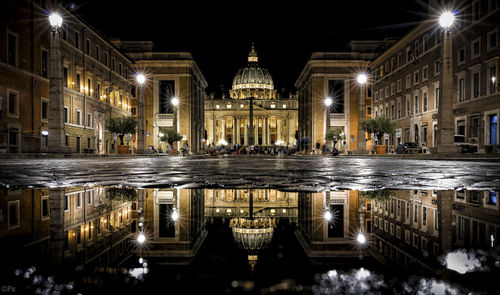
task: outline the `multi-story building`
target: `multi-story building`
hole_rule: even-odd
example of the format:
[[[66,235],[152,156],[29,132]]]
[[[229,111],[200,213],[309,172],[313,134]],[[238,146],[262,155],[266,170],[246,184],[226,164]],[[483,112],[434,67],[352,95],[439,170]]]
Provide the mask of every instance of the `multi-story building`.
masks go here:
[[[144,88],[145,114],[145,125],[146,147],[153,146],[165,152],[167,143],[159,141],[161,137],[168,129],[174,130],[183,136],[183,139],[173,147],[178,150],[187,141],[192,153],[198,153],[204,149],[205,136],[204,127],[204,106],[205,90],[207,83],[191,54],[187,52],[160,52],[154,51],[154,44],[149,41],[126,41],[114,40],[113,42],[127,53],[127,55],[135,60],[134,68],[136,72],[142,72],[147,76]],[[137,117],[137,90],[132,112]],[[172,103],[172,98],[177,98],[178,106]]]
[[[248,58],[248,64],[243,68],[239,69],[233,80],[232,88],[229,99],[223,98],[209,98],[205,100],[205,128],[207,132],[207,144],[217,145],[236,144],[241,146],[251,144],[261,146],[288,145],[293,146],[295,141],[295,134],[298,129],[297,111],[298,107],[298,100],[293,95],[289,98],[280,98],[275,89],[273,81],[269,72],[259,64],[257,54],[253,46]],[[252,111],[253,122],[250,127],[250,111]],[[252,126],[254,134],[249,134]],[[248,140],[253,137],[253,143]],[[252,110],[249,104],[253,103]]]
[[[440,95],[440,84],[444,78],[441,73],[442,61],[442,43],[443,31],[436,20],[430,18],[416,27],[371,63],[374,98],[372,104],[373,111],[372,116],[388,116],[397,124],[395,133],[386,135],[383,144],[387,145],[389,151],[395,150],[397,144],[403,142],[417,142],[426,152],[437,145],[438,115],[438,107]],[[452,29],[453,39],[452,61],[453,65],[453,110],[455,129],[453,133],[466,136],[468,140],[477,146],[480,152],[497,150],[498,144],[498,134],[497,122],[500,110],[499,99],[499,89],[497,80],[500,52],[498,44],[498,34],[500,6],[497,1],[463,1],[462,6],[454,8],[460,12]],[[434,1],[430,1],[429,12],[438,14],[441,10]]]
[[[89,25],[62,7],[57,7],[63,18],[63,26],[61,30],[61,50],[63,58],[65,142],[69,152],[108,153],[112,151],[116,140],[111,133],[106,131],[106,119],[117,116],[130,115],[131,104],[130,79],[132,60],[123,54]],[[47,152],[49,109],[49,36],[51,30],[46,11],[49,7],[44,7],[46,1],[7,1],[0,4],[2,12],[0,38],[5,41],[0,48],[0,141],[0,151],[13,153],[22,152]],[[45,16],[40,24],[33,16]]]
[[[360,86],[356,82],[356,76],[368,69],[369,62],[375,58],[376,52],[393,41],[352,41],[347,52],[314,52],[294,85],[298,88],[299,110],[299,138],[310,140],[309,150],[325,143],[325,135],[328,130],[339,129],[345,139],[340,143],[342,149],[345,153],[357,150],[358,127]],[[365,92],[365,118],[369,118],[372,111],[371,106],[372,91],[370,86],[363,88]],[[325,106],[325,101],[329,97],[333,102],[329,107]]]
[[[2,200],[1,211],[6,213],[4,221],[0,222],[0,239],[4,245],[8,244],[13,247],[3,247],[2,260],[10,261],[21,255],[26,255],[35,262],[69,267],[73,270],[76,265],[103,265],[126,257],[132,245],[131,241],[133,228],[132,211],[132,203],[126,200],[118,201],[108,197],[105,188],[36,189],[0,190],[0,196]]]

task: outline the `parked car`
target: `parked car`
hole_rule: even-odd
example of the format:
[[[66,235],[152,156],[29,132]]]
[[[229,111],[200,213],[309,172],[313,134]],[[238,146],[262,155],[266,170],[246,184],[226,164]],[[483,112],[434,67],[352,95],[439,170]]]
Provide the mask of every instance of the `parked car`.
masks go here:
[[[463,135],[454,135],[454,145],[457,146],[461,147],[461,152],[464,153],[472,153],[477,152],[477,146],[472,144],[472,143],[467,141],[466,137]]]
[[[417,143],[413,142],[406,142],[399,144],[396,148],[396,153],[399,154],[418,153],[422,153],[422,149]]]

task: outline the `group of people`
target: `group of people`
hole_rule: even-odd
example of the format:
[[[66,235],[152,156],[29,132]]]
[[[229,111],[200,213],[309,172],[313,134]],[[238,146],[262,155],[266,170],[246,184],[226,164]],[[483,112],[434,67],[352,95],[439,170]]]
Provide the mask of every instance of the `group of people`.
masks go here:
[[[294,153],[295,149],[287,147],[279,146],[257,146],[249,145],[245,147],[237,144],[227,145],[218,146],[212,143],[208,147],[208,154],[213,155],[221,155],[225,154],[234,155],[272,155],[270,156],[279,155],[289,155]]]

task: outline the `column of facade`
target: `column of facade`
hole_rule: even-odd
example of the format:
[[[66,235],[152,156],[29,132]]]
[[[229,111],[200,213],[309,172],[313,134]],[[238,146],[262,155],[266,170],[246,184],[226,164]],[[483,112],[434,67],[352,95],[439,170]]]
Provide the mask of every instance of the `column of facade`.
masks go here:
[[[263,143],[264,145],[268,145],[269,144],[267,140],[268,131],[268,127],[267,122],[268,124],[267,116],[263,118]]]
[[[225,135],[226,131],[226,123],[225,125],[226,118],[224,117],[222,117],[221,122],[222,122],[221,125],[222,129],[221,127],[221,132],[222,134],[221,139],[226,140],[225,136],[226,134]]]
[[[277,117],[277,139],[275,140],[280,141],[281,139],[281,118],[279,117]]]
[[[232,137],[232,144],[236,144],[237,143],[236,132],[237,119],[235,115],[233,118],[233,122]]]
[[[217,120],[215,116],[215,114],[213,114],[212,117],[212,141],[215,145],[216,141],[216,120]]]
[[[270,132],[269,121],[269,117],[266,117],[266,124],[267,128],[266,126],[267,130],[266,137],[267,137],[266,140],[268,145],[270,145],[271,144],[270,139]]]
[[[246,119],[244,121],[244,144],[247,145],[248,145],[248,121],[250,120]]]
[[[236,138],[234,142],[239,145],[240,145],[240,125],[241,119],[240,117],[236,117]]]
[[[254,132],[254,145],[258,145],[258,127],[259,117],[255,117]]]

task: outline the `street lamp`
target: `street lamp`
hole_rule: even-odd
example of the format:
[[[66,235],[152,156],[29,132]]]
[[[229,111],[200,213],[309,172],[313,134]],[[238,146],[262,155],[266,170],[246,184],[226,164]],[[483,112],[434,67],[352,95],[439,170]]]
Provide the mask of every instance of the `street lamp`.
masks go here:
[[[145,109],[144,92],[144,88],[143,86],[146,80],[145,74],[140,73],[136,73],[136,80],[138,88],[137,87],[138,93],[138,114],[137,112],[138,120],[138,128],[137,149],[137,153],[141,154],[144,153],[146,147],[145,140],[146,142],[145,135]]]
[[[329,210],[326,210],[323,215],[323,216],[325,220],[325,221],[330,222],[332,220],[333,216]]]
[[[50,51],[49,74],[49,126],[48,151],[52,153],[65,153],[67,149],[65,142],[64,102],[63,75],[62,55],[61,53],[60,36],[63,20],[59,13],[54,12],[49,15],[49,22],[52,28],[52,34],[50,34]]]
[[[431,149],[433,153],[443,153],[458,152],[458,147],[453,144],[454,134],[454,124],[453,101],[454,92],[453,85],[453,67],[452,44],[452,37],[453,39],[452,29],[455,19],[455,13],[451,11],[444,11],[439,18],[439,24],[443,30],[442,53],[442,64],[440,84],[440,92],[441,96],[438,100],[439,102],[438,107],[437,146]]]
[[[326,135],[326,133],[329,123],[328,114],[328,110],[333,103],[333,99],[330,97],[326,97],[323,102],[325,107],[324,110],[324,118],[323,139]],[[321,151],[316,151],[319,152]]]
[[[174,208],[172,213],[171,217],[174,222],[178,220],[179,218],[179,214],[176,208]]]
[[[146,238],[143,232],[139,233],[139,234],[137,238],[137,242],[140,244],[143,244],[146,240]]]
[[[358,128],[357,149],[357,153],[364,154],[366,153],[366,144],[365,131],[362,126],[362,124],[366,116],[365,109],[365,86],[368,81],[368,77],[366,73],[358,73],[356,80],[360,87],[359,99],[359,103],[358,122]]]
[[[173,97],[171,100],[171,102],[174,107],[178,107],[179,103],[179,99],[177,97]]]
[[[331,106],[333,102],[333,99],[330,97],[328,97],[324,99],[324,104],[327,108]]]
[[[363,232],[362,232],[358,233],[358,234],[356,239],[359,244],[365,244],[366,242],[366,238]]]

